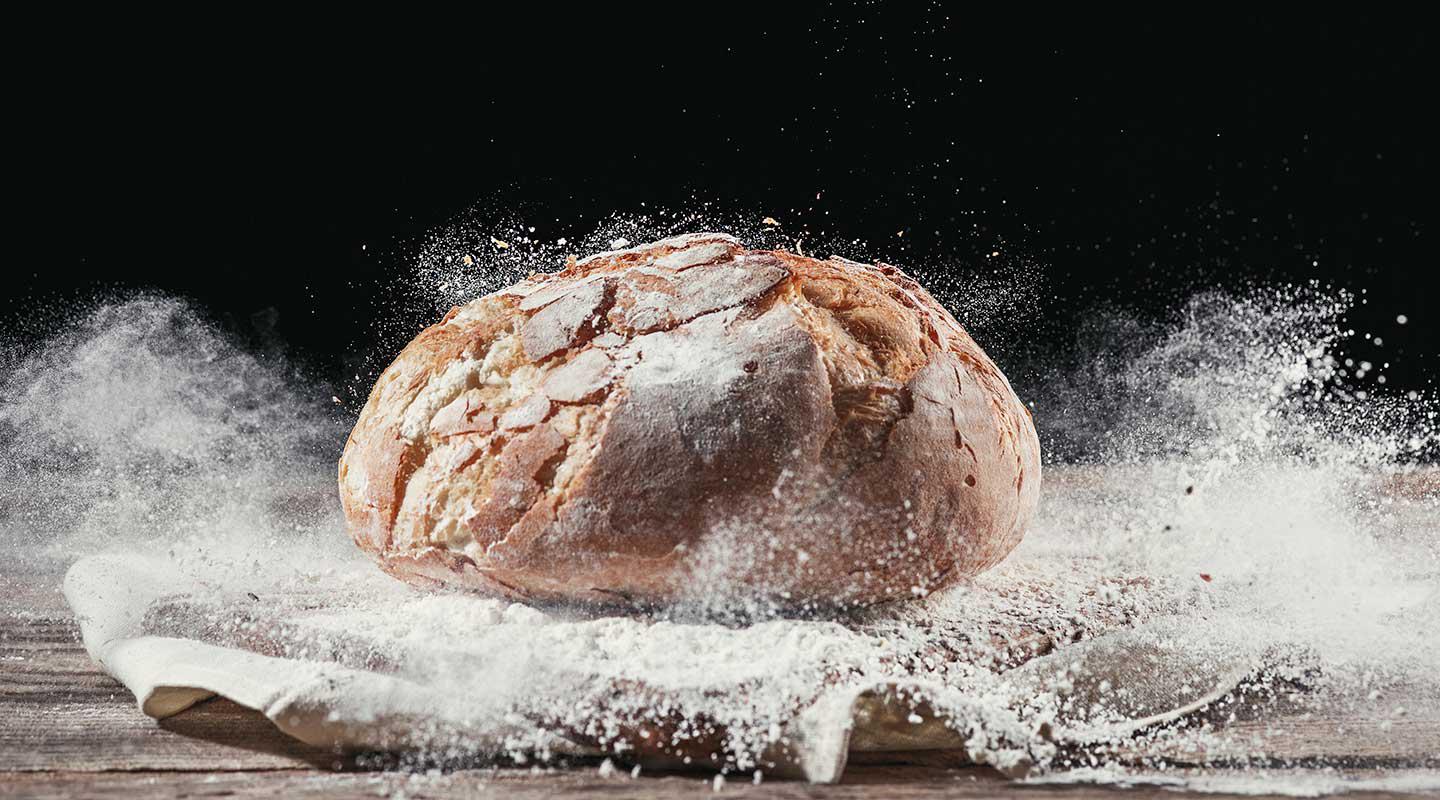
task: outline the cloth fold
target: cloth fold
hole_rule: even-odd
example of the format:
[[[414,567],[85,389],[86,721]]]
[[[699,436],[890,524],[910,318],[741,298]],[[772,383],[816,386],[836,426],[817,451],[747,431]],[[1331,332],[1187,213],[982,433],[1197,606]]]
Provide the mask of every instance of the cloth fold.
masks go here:
[[[265,594],[207,578],[164,557],[129,554],[88,557],[71,566],[63,586],[92,659],[133,693],[142,712],[159,720],[217,694],[265,714],[281,731],[311,745],[354,751],[400,751],[439,760],[479,756],[546,760],[559,756],[612,756],[653,768],[693,767],[831,782],[841,779],[850,753],[939,751],[958,764],[983,763],[1016,777],[1053,755],[1057,745],[1121,736],[1192,712],[1235,688],[1257,665],[1251,658],[1166,647],[1132,626],[1175,598],[1146,581],[1109,581],[1084,571],[999,576],[952,597],[844,621],[764,620],[742,625],[668,619],[574,618],[481,597],[421,594],[357,567],[303,580],[257,575],[240,582]]]

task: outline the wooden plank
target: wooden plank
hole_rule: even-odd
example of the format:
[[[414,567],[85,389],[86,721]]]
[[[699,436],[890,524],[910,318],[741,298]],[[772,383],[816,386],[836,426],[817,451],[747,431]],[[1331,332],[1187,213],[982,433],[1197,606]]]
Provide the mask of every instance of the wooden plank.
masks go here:
[[[1176,738],[1175,742],[1162,745],[1155,750],[1169,763],[1192,765],[1232,765],[1390,767],[1440,767],[1440,721],[1432,716],[1396,720],[1385,716],[1326,716],[1322,715],[1236,722],[1207,735]]]
[[[140,713],[129,690],[94,666],[78,640],[78,632],[70,620],[11,619],[0,619],[0,720],[0,769],[93,771],[114,770],[190,770],[293,769],[337,763],[333,753],[306,746],[281,733],[262,715],[220,698],[200,705],[190,711],[159,723]]]
[[[358,770],[353,761],[302,744],[283,735],[261,715],[224,700],[211,701],[159,724],[140,713],[128,691],[89,662],[69,613],[52,586],[31,587],[22,613],[0,615],[0,754],[0,795],[25,797],[171,795],[391,796],[398,793],[413,797],[487,796],[534,797],[564,794],[575,796],[679,797],[710,789],[711,776],[691,774],[629,780],[625,773],[604,780],[593,762],[535,772],[523,769],[481,768],[422,774]],[[1174,734],[1162,747],[1172,763],[1199,763],[1216,759],[1239,764],[1263,753],[1267,765],[1337,763],[1356,768],[1403,767],[1440,764],[1440,722],[1433,701],[1410,704],[1416,712],[1398,720],[1379,710],[1336,710],[1326,715],[1296,704],[1233,720],[1216,714],[1205,737]],[[926,798],[1042,793],[1084,797],[1115,796],[1118,787],[1009,784],[983,768],[948,768],[946,755],[910,755],[913,765],[853,764],[841,786],[823,787],[770,781],[758,790],[741,777],[728,780],[724,793],[731,796]],[[1130,797],[1173,796],[1173,791],[1145,787],[1126,791]],[[1386,698],[1386,710],[1404,699]],[[1264,774],[1283,775],[1284,770],[1263,770]]]
[[[0,709],[9,723],[0,728],[0,763],[13,770],[206,769],[280,769],[335,765],[334,753],[304,746],[280,733],[262,715],[218,698],[158,724],[139,712],[128,690],[90,664],[70,620],[9,620],[0,620]],[[1306,706],[1275,707],[1257,717],[1209,723],[1206,736],[1179,734],[1160,743],[1159,749],[1174,763],[1193,764],[1219,759],[1229,763],[1261,758],[1277,763],[1311,763],[1327,760],[1358,766],[1434,766],[1440,750],[1440,716],[1432,699],[1415,703],[1388,696],[1384,709],[1404,704],[1415,710],[1398,720],[1379,708],[1317,714]],[[1129,761],[1145,761],[1138,750],[1119,748],[1115,754]]]
[[[498,797],[520,799],[558,797],[618,797],[650,799],[708,796],[714,791],[713,778],[693,776],[643,776],[634,780],[625,772],[604,779],[594,767],[582,770],[533,773],[521,770],[470,770],[433,774],[405,774],[395,773],[310,775],[291,772],[201,774],[151,773],[84,775],[72,773],[38,773],[1,777],[5,793],[18,797],[53,798],[82,796],[93,797],[175,796],[290,797]],[[814,786],[798,783],[765,782],[759,786],[738,778],[724,783],[723,797],[830,798],[887,797],[892,799],[990,796],[1003,785],[975,770],[900,769],[863,766],[855,771],[854,782],[838,786]],[[1098,793],[1065,792],[1079,798]]]
[[[829,786],[769,781],[756,785],[740,777],[727,780],[717,793],[712,778],[685,775],[641,776],[636,780],[621,772],[605,779],[596,769],[538,772],[519,770],[465,770],[443,773],[310,773],[295,771],[204,773],[142,772],[120,773],[0,773],[0,795],[21,798],[121,797],[204,797],[371,798],[380,797],[433,798],[492,797],[519,800],[560,797],[653,800],[703,797],[850,800],[888,798],[895,800],[931,800],[939,798],[1025,797],[1073,800],[1173,800],[1177,795],[1174,789],[1149,784],[1124,788],[1110,785],[1078,784],[1008,783],[978,769],[861,766],[852,770],[845,783]],[[1344,796],[1356,800],[1411,797],[1416,795],[1379,791],[1354,791]],[[1244,794],[1205,793],[1207,800],[1257,796],[1252,793]],[[1391,779],[1404,779],[1407,773],[1388,773]],[[1421,776],[1427,785],[1433,774]]]

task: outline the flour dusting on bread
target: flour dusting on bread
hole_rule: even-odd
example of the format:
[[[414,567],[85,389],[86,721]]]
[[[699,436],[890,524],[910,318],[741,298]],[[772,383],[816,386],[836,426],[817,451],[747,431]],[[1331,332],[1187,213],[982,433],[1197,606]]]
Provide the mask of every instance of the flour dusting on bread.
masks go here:
[[[355,540],[398,577],[526,599],[647,605],[674,601],[702,582],[718,596],[761,597],[801,607],[864,605],[928,593],[992,566],[1017,544],[1039,495],[1039,448],[1031,418],[999,371],[946,310],[895,267],[810,258],[783,251],[747,251],[734,237],[703,232],[590,256],[465,304],[416,338],[379,379],[341,460],[342,496]],[[741,551],[758,553],[744,570],[730,569]],[[736,558],[715,557],[724,540]]]

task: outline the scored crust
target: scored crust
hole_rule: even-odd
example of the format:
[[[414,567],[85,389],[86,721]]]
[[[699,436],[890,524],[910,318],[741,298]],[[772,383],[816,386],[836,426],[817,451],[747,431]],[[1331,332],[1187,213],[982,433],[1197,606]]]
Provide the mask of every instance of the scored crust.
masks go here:
[[[787,605],[861,605],[929,593],[996,564],[1017,545],[1039,498],[1040,458],[1033,422],[1003,375],[950,314],[913,280],[890,265],[814,259],[782,251],[750,251],[723,234],[695,234],[586,258],[458,307],[413,340],[379,377],[340,461],[340,496],[354,540],[390,573],[412,583],[467,588],[518,599],[639,605],[734,597],[765,597]]]

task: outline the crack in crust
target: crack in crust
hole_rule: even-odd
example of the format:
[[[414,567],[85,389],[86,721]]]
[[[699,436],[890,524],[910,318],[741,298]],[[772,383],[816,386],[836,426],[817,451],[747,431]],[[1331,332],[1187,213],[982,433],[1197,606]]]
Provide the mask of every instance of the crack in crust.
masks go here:
[[[1039,455],[1031,417],[998,370],[947,312],[916,283],[894,267],[744,249],[730,236],[699,234],[579,260],[458,308],[413,341],[378,381],[341,460],[341,498],[356,542],[400,578],[536,600],[653,605],[704,593],[774,596],[788,604],[861,605],[932,591],[995,564],[1017,543],[1039,494]]]

